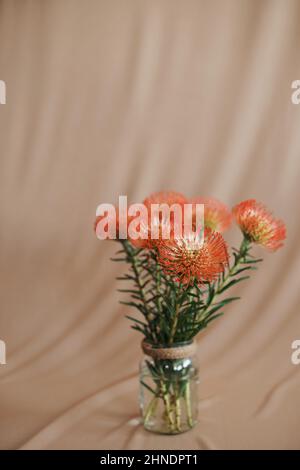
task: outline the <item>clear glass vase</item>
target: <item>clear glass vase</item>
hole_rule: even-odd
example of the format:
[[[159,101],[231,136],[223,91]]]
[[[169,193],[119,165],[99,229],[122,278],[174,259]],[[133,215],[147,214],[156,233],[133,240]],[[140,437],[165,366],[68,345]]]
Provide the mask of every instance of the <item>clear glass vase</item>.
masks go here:
[[[197,391],[198,379],[198,370],[193,356],[181,358],[171,359],[145,356],[140,365],[140,405],[143,422],[145,429],[156,433],[165,434],[176,434],[184,432],[194,427],[197,421],[197,415],[198,395]]]

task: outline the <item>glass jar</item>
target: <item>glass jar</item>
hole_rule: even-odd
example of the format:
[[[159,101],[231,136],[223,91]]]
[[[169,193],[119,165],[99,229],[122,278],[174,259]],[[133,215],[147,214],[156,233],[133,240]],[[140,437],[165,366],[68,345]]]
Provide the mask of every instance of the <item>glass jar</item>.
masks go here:
[[[176,434],[184,432],[194,427],[197,421],[197,415],[198,395],[197,391],[198,377],[198,370],[194,363],[194,355],[176,354],[176,348],[181,351],[185,349],[186,344],[172,345],[172,348],[159,348],[160,354],[146,355],[140,365],[140,405],[143,422],[145,429],[156,433],[167,434]],[[175,357],[185,355],[187,357]],[[172,350],[172,355],[168,353]]]

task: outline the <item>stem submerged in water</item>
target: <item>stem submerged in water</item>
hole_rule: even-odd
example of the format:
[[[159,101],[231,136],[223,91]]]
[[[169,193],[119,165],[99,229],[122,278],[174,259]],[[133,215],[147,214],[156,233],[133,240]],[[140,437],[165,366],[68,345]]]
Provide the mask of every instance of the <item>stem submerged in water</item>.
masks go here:
[[[191,398],[191,386],[190,379],[186,380],[185,385],[181,386],[180,382],[171,383],[161,379],[157,384],[157,389],[155,394],[151,399],[144,414],[144,424],[146,428],[151,429],[158,427],[163,426],[160,431],[169,434],[176,434],[193,427],[195,423],[193,416]]]
[[[187,381],[185,387],[184,395],[187,413],[187,418],[189,427],[193,427],[194,423],[192,415],[191,399],[190,382],[191,381]]]
[[[175,423],[172,411],[171,404],[172,403],[170,395],[171,394],[167,391],[166,386],[164,380],[161,380],[161,388],[162,396],[165,407],[165,414],[170,431],[174,430]]]

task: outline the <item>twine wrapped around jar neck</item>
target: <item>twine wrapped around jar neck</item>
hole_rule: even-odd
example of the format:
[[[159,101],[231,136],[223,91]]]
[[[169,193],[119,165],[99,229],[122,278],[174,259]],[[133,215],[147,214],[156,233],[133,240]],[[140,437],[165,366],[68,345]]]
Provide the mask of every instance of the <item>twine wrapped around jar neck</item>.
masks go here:
[[[155,359],[168,359],[172,360],[181,359],[185,359],[190,357],[194,355],[196,351],[196,343],[191,341],[191,343],[173,346],[167,347],[157,347],[148,343],[145,339],[142,342],[142,349],[145,354]]]

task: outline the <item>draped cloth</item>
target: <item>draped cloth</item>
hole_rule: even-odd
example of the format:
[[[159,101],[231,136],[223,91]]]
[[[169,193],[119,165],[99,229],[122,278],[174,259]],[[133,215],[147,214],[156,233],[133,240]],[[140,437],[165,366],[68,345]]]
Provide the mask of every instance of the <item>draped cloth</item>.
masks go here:
[[[0,339],[7,344],[7,365],[0,365],[0,448],[7,449],[300,449],[300,367],[291,363],[291,343],[300,337],[299,296],[299,197],[300,107],[291,103],[291,82],[300,78],[300,2],[296,0],[143,0],[49,0],[1,0],[0,5],[0,79],[6,81],[6,105],[0,105],[0,145],[1,271]],[[114,242],[96,240],[92,228],[97,203],[118,203],[118,195],[127,195],[129,202],[141,202],[149,193],[160,190],[177,190],[189,196],[213,196],[230,205],[253,196],[273,209],[287,224],[288,238],[284,248],[273,255],[255,247],[255,254],[266,258],[249,280],[236,286],[231,293],[243,298],[227,307],[224,315],[198,336],[197,360],[200,372],[198,426],[189,432],[178,436],[158,436],[144,431],[139,421],[138,394],[138,364],[141,357],[140,335],[129,328],[129,309],[119,304],[121,283],[115,279],[126,268],[110,261],[118,245]],[[240,244],[241,235],[235,226],[226,235],[229,246]]]

